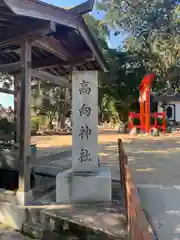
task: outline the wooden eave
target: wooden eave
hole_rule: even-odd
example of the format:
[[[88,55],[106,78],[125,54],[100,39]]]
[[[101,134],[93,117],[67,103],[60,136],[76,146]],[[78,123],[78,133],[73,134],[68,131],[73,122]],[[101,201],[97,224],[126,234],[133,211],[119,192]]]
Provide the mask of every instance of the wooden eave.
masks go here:
[[[37,68],[57,76],[68,76],[72,69],[81,70],[90,70],[107,71],[106,63],[101,52],[91,34],[81,14],[86,13],[91,10],[94,1],[87,1],[84,5],[84,3],[73,9],[67,10],[63,9],[35,0],[3,0],[0,4],[0,30],[3,35],[0,34],[0,64],[5,64],[14,63],[20,61],[20,42],[22,37],[28,37],[33,39],[32,50],[32,68],[37,69]]]
[[[160,102],[158,101],[163,102],[165,101],[165,102],[180,101],[180,94],[176,94],[174,95],[165,95],[155,96],[153,101],[156,102]]]

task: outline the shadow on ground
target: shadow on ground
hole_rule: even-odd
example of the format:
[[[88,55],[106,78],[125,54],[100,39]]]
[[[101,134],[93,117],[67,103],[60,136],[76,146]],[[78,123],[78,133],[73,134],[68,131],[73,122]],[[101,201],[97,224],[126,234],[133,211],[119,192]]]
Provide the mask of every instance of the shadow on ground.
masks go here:
[[[124,139],[123,143],[128,159],[129,165],[133,175],[136,184],[145,184],[180,185],[180,153],[179,138],[175,139],[171,138],[167,138],[159,140],[151,139],[133,139],[128,141]],[[110,142],[107,144],[100,145],[100,155],[101,163],[112,168],[113,177],[119,177],[118,149],[116,142]]]

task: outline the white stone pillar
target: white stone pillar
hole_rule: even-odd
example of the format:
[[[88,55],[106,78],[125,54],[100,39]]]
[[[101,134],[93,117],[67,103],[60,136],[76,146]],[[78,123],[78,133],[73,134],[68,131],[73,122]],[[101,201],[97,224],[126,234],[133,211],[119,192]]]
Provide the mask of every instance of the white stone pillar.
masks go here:
[[[72,171],[92,171],[98,167],[98,72],[92,71],[88,71],[86,72],[73,72],[72,79],[72,120],[73,124],[72,137],[73,141],[72,156]]]
[[[94,71],[79,71],[77,72],[73,72],[72,79],[72,133],[73,137],[72,156],[72,169],[59,173],[56,178],[56,202],[61,203],[80,203],[101,202],[105,201],[107,202],[111,201],[111,173],[109,168],[98,166],[98,73]]]

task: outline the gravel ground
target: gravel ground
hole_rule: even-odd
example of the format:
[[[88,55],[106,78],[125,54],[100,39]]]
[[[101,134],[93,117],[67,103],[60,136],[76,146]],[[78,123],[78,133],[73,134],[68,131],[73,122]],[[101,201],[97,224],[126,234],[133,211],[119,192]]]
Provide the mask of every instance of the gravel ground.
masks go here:
[[[180,149],[179,145],[180,141],[180,136],[168,136],[152,138],[150,137],[131,137],[128,135],[124,135],[118,134],[114,131],[106,132],[99,134],[99,152],[101,164],[111,167],[112,173],[112,177],[119,180],[119,174],[118,153],[117,142],[118,138],[122,138],[125,150],[128,156],[129,164],[136,184],[151,184],[174,185],[179,185],[180,171],[179,173],[180,165],[179,157]],[[38,157],[40,160],[41,164],[48,165],[54,161],[62,159],[68,159],[71,161],[72,136],[44,136],[32,137],[32,142],[37,144],[38,148]]]

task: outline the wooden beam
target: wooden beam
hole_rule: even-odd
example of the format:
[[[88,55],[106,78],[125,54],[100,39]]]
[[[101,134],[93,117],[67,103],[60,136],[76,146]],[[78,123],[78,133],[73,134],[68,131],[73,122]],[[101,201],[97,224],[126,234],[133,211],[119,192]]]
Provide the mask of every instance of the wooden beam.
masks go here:
[[[31,42],[28,40],[24,40],[22,45],[21,60],[23,63],[21,83],[20,112],[20,136],[19,157],[19,191],[23,196],[23,205],[27,204],[26,195],[27,193],[30,189],[30,167],[29,162],[30,164],[31,148],[30,146],[31,142],[31,127],[30,120],[31,112],[30,108],[31,102]]]
[[[63,65],[62,61],[60,60],[58,61],[56,57],[48,58],[50,57],[43,59],[35,60],[32,62],[32,66],[33,70],[35,68],[44,68],[53,66],[62,65]],[[20,61],[17,62],[16,62],[5,64],[0,64],[0,72],[7,73],[12,73],[20,71],[21,67],[21,65],[22,65]],[[12,52],[14,51],[9,51]]]
[[[37,23],[37,20],[34,18],[29,18],[27,19],[26,17],[26,19],[22,16],[12,15],[8,15],[4,12],[3,11],[1,12],[0,10],[0,21],[5,22],[3,21],[8,22],[13,24],[20,25],[22,28],[22,26],[26,26],[26,28],[32,26]]]
[[[0,72],[4,72],[11,73],[18,71],[21,69],[21,64],[22,66],[21,62],[13,62],[15,63],[4,64],[0,65]]]
[[[0,89],[0,93],[10,94],[14,95],[14,91],[9,89],[1,88]]]
[[[1,21],[0,26],[0,27],[4,27],[7,28],[12,27],[12,28],[16,26],[12,24],[12,25],[8,23],[2,23]]]
[[[67,11],[70,13],[76,15],[83,15],[88,13],[92,11],[94,4],[95,1],[93,0],[89,0],[85,2],[72,8]]]
[[[3,38],[1,39],[0,40],[0,47],[5,47],[10,44],[14,43],[19,44],[25,39],[35,39],[43,37],[43,36],[56,31],[56,25],[55,23],[51,21],[45,22],[43,21],[40,25],[40,23],[32,29],[32,25],[30,28],[24,28],[23,34],[21,29],[18,31],[13,31],[13,30],[9,32],[9,35],[4,34]]]
[[[7,17],[5,14],[3,17],[3,13],[0,13],[0,21],[5,22],[9,22],[10,23],[23,25],[24,24],[21,18],[21,21],[16,20],[17,17],[12,18],[14,17]]]
[[[66,61],[69,59],[73,58],[72,57],[62,44],[57,40],[54,37],[50,36],[44,36],[43,38],[36,40],[33,43],[33,45],[38,47],[46,51],[51,53],[59,58],[60,58]]]
[[[74,28],[75,27],[76,19],[73,15],[69,13],[69,15],[67,9],[58,8],[40,1],[35,0],[29,1],[15,0],[17,1],[11,0],[4,0],[9,9],[13,9],[13,13],[12,14],[20,15],[25,17],[29,16],[37,19],[37,21],[40,19],[49,20],[49,19],[62,25],[66,25],[66,26]]]
[[[85,64],[86,63],[85,60],[81,59],[81,57],[77,58],[76,60],[74,59],[73,61],[65,63],[62,59],[62,62],[60,59],[58,60],[54,57],[50,58],[41,59],[32,61],[32,68],[35,69],[41,69],[57,67],[68,67]],[[5,73],[15,73],[19,71],[20,71],[22,63],[19,61],[20,62],[15,62],[7,64],[1,64],[0,67],[0,72]],[[93,60],[92,56],[87,56],[86,61],[88,61]]]
[[[39,79],[46,81],[48,81],[63,87],[70,88],[72,87],[68,80],[70,80],[66,77],[62,76],[55,76],[51,74],[41,70],[32,70],[32,76]]]

